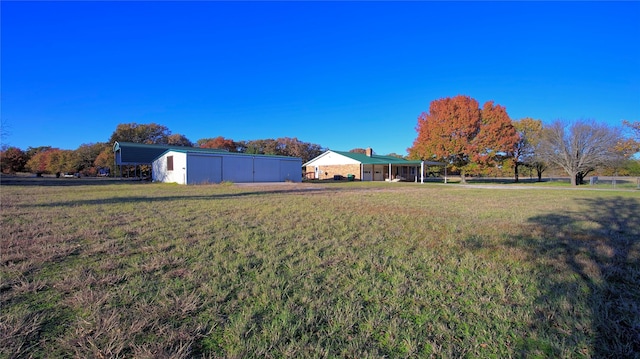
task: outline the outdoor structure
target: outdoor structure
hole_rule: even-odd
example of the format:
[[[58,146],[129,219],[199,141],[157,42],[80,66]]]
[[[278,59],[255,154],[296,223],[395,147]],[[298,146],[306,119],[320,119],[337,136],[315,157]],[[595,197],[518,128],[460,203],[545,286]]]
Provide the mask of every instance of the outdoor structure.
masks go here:
[[[124,166],[132,166],[134,169],[134,177],[142,176],[142,166],[147,166],[150,168],[154,160],[160,155],[166,151],[175,148],[175,149],[188,148],[183,146],[162,145],[125,142],[120,142],[116,141],[113,146],[116,167],[119,168],[118,174],[122,177],[123,169]]]
[[[386,156],[374,155],[372,148],[367,148],[365,154],[349,152],[329,150],[315,158],[304,164],[305,172],[306,177],[310,179],[332,179],[341,177],[367,181],[423,181],[428,174],[426,166],[443,166],[446,164],[439,162],[423,161],[417,160],[413,161],[391,156]]]
[[[301,159],[293,157],[235,153],[217,149],[208,149],[180,146],[136,144],[138,143],[115,142],[114,148],[116,166],[148,166],[151,170],[151,179],[156,182],[172,182],[182,184],[216,183],[227,181],[239,183],[256,182],[282,182],[286,181],[301,182]]]
[[[169,182],[181,184],[192,184],[219,183],[225,181],[240,183],[267,182],[301,182],[301,159],[293,157],[249,154],[213,151],[207,149],[189,148],[171,149],[164,152],[153,161],[152,168],[152,178],[154,182]]]

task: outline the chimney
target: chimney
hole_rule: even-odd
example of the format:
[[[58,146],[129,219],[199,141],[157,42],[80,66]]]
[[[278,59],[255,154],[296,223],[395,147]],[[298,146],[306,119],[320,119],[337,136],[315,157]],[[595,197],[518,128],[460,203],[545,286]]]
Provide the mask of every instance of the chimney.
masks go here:
[[[372,157],[373,152],[372,148],[368,147],[366,150],[366,156],[371,157]]]

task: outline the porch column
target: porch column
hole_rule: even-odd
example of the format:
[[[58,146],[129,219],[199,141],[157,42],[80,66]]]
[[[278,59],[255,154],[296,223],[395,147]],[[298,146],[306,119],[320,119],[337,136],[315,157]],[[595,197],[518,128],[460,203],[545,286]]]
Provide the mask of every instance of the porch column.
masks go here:
[[[392,179],[392,166],[390,162],[389,164],[389,181],[393,180]]]
[[[420,169],[421,175],[420,174],[421,180],[421,184],[425,183],[424,182],[424,161],[421,161],[421,165]]]

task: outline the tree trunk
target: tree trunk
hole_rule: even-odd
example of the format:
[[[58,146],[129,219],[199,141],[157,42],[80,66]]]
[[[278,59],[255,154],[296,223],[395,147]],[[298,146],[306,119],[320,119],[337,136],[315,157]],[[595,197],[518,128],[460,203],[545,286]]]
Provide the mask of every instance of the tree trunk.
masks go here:
[[[578,184],[577,180],[578,174],[576,173],[572,173],[574,174],[570,174],[571,184],[573,186],[577,186]]]
[[[461,169],[460,172],[461,182],[462,184],[466,184],[466,174],[464,169]]]
[[[519,181],[519,172],[518,167],[519,163],[516,161],[515,160],[514,169],[515,183],[518,183]]]

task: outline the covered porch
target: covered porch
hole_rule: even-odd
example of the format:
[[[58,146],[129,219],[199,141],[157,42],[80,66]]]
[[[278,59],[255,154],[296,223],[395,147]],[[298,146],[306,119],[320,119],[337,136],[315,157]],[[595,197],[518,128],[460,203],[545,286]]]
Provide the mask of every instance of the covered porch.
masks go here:
[[[397,182],[401,181],[410,182],[424,182],[425,178],[430,177],[438,177],[442,172],[446,172],[446,168],[445,163],[429,161],[411,161],[404,160],[396,162],[391,162],[384,164],[360,164],[360,177],[362,181],[382,181]],[[433,171],[428,168],[434,166],[441,167],[443,171]]]

